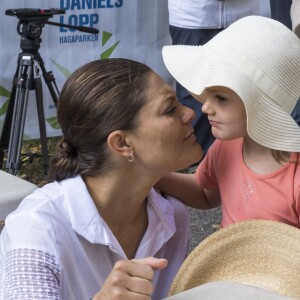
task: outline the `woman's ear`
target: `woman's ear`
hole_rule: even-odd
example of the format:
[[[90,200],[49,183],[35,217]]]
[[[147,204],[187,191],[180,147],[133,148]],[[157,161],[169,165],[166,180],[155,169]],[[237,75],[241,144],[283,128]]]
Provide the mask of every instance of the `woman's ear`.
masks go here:
[[[117,130],[113,132],[108,136],[107,141],[108,146],[113,152],[117,153],[122,156],[127,157],[131,154],[133,150],[132,146],[127,143],[126,138],[126,134],[124,131],[120,130]]]

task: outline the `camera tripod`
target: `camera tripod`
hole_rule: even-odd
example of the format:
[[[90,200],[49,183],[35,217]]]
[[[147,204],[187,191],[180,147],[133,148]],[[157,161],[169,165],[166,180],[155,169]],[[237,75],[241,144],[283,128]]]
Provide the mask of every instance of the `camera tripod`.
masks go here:
[[[54,9],[45,10],[41,9],[11,9],[5,11],[6,15],[15,16],[19,18],[17,29],[18,33],[21,37],[20,46],[22,50],[18,57],[18,61],[6,114],[0,140],[0,169],[2,168],[4,159],[4,154],[7,150],[6,172],[7,171],[15,176],[19,172],[21,163],[20,159],[28,101],[30,91],[35,90],[36,103],[42,152],[42,155],[35,155],[42,156],[44,176],[48,174],[49,157],[48,152],[45,117],[44,113],[42,83],[40,69],[56,108],[59,93],[53,73],[46,71],[43,60],[38,51],[42,40],[40,37],[45,24],[73,28],[82,31],[92,33],[99,33],[97,29],[80,26],[74,26],[47,21],[54,14],[61,14],[66,12],[64,10]],[[29,160],[32,160],[33,156],[32,154]]]
[[[42,85],[40,73],[40,68],[43,76],[56,107],[59,92],[52,72],[47,72],[45,68],[43,60],[38,51],[41,40],[40,36],[42,25],[35,25],[28,23],[23,23],[20,21],[18,27],[18,32],[22,35],[21,40],[21,46],[22,52],[19,54],[17,66],[13,81],[13,85],[5,118],[0,141],[0,164],[2,167],[4,155],[4,150],[8,149],[7,153],[6,170],[10,173],[16,175],[20,168],[20,158],[28,100],[30,90],[35,90],[37,113],[38,117],[42,154],[43,166],[44,174],[47,175],[48,171],[48,152],[45,117],[44,112]],[[34,39],[27,38],[23,33],[36,35]]]

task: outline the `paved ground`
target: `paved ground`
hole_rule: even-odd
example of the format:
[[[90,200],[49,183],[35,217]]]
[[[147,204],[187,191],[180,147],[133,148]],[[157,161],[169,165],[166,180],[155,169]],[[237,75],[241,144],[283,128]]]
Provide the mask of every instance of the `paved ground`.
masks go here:
[[[207,210],[198,210],[190,208],[191,229],[191,233],[190,252],[202,241],[211,234],[216,231],[220,228],[221,218],[222,216],[221,211],[221,207],[213,209]]]

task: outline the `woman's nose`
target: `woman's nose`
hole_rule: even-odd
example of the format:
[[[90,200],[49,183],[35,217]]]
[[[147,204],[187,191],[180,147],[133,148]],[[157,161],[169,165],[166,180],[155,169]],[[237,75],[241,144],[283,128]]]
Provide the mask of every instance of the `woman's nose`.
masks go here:
[[[182,116],[183,123],[189,123],[195,118],[196,114],[194,110],[185,106],[182,106],[183,111]]]

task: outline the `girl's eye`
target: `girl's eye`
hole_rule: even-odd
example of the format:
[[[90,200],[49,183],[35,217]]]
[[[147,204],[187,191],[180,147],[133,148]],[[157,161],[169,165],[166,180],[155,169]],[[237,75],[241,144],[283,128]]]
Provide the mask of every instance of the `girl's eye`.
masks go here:
[[[218,100],[222,101],[227,100],[226,98],[221,95],[217,94],[215,96]]]

